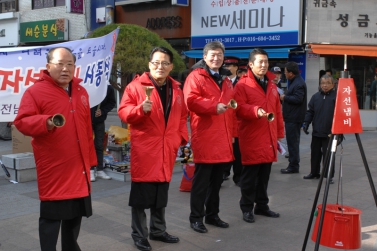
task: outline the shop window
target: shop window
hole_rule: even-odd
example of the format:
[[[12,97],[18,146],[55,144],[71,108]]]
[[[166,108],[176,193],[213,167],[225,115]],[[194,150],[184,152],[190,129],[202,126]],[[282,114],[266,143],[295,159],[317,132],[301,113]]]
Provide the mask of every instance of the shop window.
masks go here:
[[[0,13],[13,12],[19,11],[18,10],[18,1],[16,0],[4,0],[0,1]]]
[[[377,88],[375,87],[377,82],[373,83],[376,80],[375,75],[377,72],[377,58],[370,57],[350,56],[347,59],[347,70],[350,76],[354,79],[354,83],[356,88],[356,95],[358,103],[359,109],[373,110],[377,110],[377,103],[376,99],[377,95]],[[340,72],[343,71],[344,63],[344,56],[325,56],[326,64],[326,69],[332,69],[333,75],[336,79],[340,77]]]
[[[65,0],[32,0],[32,9],[39,9],[53,7],[61,6],[65,6]]]

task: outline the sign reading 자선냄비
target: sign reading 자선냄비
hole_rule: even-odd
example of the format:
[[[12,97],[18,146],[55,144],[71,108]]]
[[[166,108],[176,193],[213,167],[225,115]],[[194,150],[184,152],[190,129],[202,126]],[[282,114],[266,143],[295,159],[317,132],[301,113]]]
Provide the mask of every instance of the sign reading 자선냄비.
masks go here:
[[[29,22],[20,23],[20,42],[38,42],[61,41],[68,41],[68,19],[60,18],[62,19],[45,20],[41,21]]]

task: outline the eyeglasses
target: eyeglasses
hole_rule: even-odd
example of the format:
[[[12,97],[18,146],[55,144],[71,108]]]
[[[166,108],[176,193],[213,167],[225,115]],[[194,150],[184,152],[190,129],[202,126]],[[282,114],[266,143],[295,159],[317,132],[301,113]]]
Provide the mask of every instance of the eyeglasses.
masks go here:
[[[55,65],[55,67],[59,69],[63,69],[64,67],[68,69],[70,69],[74,67],[75,65],[71,63],[63,64],[65,63],[48,63],[51,64]]]
[[[160,65],[165,68],[169,66],[171,63],[163,61],[164,62],[159,62],[155,61],[157,62],[151,62],[149,63],[153,64],[157,69]]]

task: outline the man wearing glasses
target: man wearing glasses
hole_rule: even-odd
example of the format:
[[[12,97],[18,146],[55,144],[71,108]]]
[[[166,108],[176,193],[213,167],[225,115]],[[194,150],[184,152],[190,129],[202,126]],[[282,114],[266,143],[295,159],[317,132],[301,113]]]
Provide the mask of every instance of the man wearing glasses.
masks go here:
[[[149,66],[150,71],[136,77],[125,89],[118,113],[122,121],[131,124],[131,175],[132,179],[129,204],[132,208],[132,237],[136,246],[140,250],[152,250],[151,246],[148,241],[148,231],[146,217],[144,210],[150,208],[150,218],[149,239],[169,243],[179,243],[179,238],[166,233],[165,209],[167,205],[169,184],[179,146],[187,145],[188,135],[186,122],[187,110],[184,103],[182,91],[179,86],[181,84],[168,75],[173,68],[173,54],[169,49],[162,47],[157,47],[151,50]]]
[[[88,217],[92,215],[91,197],[90,166],[96,166],[97,162],[93,140],[88,92],[80,85],[81,79],[74,77],[75,65],[75,56],[70,49],[63,47],[58,47],[50,50],[47,55],[47,64],[42,76],[35,84],[27,89],[22,98],[18,114],[14,122],[18,130],[24,134],[32,137],[32,143],[36,165],[39,196],[41,202],[40,207],[39,230],[40,243],[42,251],[56,250],[56,246],[60,229],[61,227],[61,251],[80,251],[77,241],[80,229],[82,216]],[[66,122],[59,125],[53,122],[52,117],[56,114],[63,114]]]
[[[192,132],[191,143],[195,165],[195,171],[192,185],[190,203],[191,211],[189,219],[191,228],[195,231],[201,233],[205,233],[208,231],[202,220],[205,215],[205,223],[222,228],[226,228],[230,225],[219,218],[219,192],[223,179],[223,174],[224,170],[234,159],[233,155],[232,136],[234,111],[226,106],[233,97],[233,86],[231,80],[227,77],[231,75],[230,71],[222,67],[223,65],[225,48],[223,44],[219,42],[211,42],[206,44],[203,50],[203,59],[193,66],[193,70],[186,79],[183,92],[190,116],[191,134]]]
[[[286,174],[299,173],[300,161],[299,147],[300,141],[300,132],[302,124],[304,120],[307,106],[307,88],[306,84],[304,80],[300,75],[299,70],[297,63],[293,62],[288,62],[285,66],[285,74],[286,78],[290,81],[286,94],[280,94],[280,100],[283,101],[283,116],[285,124],[286,137],[289,155],[289,166],[285,169],[281,169],[281,174]]]

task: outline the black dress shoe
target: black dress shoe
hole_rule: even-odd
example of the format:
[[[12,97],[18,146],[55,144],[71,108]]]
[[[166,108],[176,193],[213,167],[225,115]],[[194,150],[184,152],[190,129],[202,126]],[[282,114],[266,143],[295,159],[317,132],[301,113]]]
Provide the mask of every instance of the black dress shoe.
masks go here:
[[[299,170],[291,169],[287,168],[285,169],[281,169],[281,173],[284,174],[299,173]]]
[[[204,222],[193,222],[195,223],[190,223],[191,229],[192,227],[194,231],[201,233],[207,233],[208,231],[204,224],[202,223]]]
[[[244,212],[243,215],[243,220],[249,223],[251,223],[255,222],[255,221],[254,217],[253,212]]]
[[[134,241],[134,242],[136,246],[139,250],[147,251],[152,250],[152,248],[147,239],[141,239]]]
[[[166,232],[165,232],[160,236],[156,236],[150,235],[149,238],[151,240],[161,241],[167,243],[175,243],[179,242],[179,238],[175,236],[173,236],[169,234]]]
[[[281,215],[278,213],[276,213],[270,210],[264,210],[254,209],[254,214],[257,215],[261,215],[273,218],[277,218]]]
[[[315,179],[313,178],[317,179],[320,178],[320,174],[317,174],[315,175],[311,173],[303,177],[305,179]]]
[[[214,217],[216,218],[208,219],[206,217],[205,222],[207,224],[208,224],[216,226],[222,228],[228,228],[229,226],[229,224],[223,221],[218,217]]]

